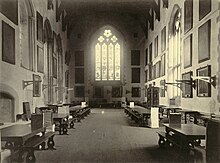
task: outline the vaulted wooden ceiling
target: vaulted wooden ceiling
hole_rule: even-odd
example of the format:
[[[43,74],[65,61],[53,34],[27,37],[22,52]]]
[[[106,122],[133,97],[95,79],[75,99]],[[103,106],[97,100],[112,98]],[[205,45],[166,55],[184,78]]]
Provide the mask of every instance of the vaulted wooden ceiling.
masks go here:
[[[69,23],[71,24],[71,20],[74,20],[74,24],[77,19],[82,19],[86,16],[93,15],[103,15],[103,17],[106,15],[119,16],[128,15],[132,17],[141,27],[145,33],[149,22],[151,29],[153,29],[153,20],[155,16],[157,18],[156,19],[160,20],[160,7],[161,1],[163,2],[163,6],[168,7],[168,0],[61,0],[61,6],[66,10],[67,14],[68,15],[64,18],[66,19],[66,24]]]

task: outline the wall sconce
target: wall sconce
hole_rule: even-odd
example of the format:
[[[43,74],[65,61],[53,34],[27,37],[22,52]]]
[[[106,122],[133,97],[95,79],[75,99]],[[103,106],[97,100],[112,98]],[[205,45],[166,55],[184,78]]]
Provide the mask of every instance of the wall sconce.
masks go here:
[[[42,91],[46,89],[47,87],[48,89],[48,85],[42,84]],[[52,85],[52,87],[57,87],[57,85]]]
[[[63,93],[66,91],[64,90],[71,91],[73,90],[73,88],[63,87],[55,86],[55,91],[58,91],[59,89],[63,89]]]
[[[192,76],[193,81],[195,82],[195,80],[199,80],[209,83],[215,88],[216,88],[216,75],[215,75],[211,77],[209,76]]]
[[[38,75],[33,74],[33,80],[29,81],[22,80],[22,83],[23,89],[27,87],[28,85],[35,84],[41,82],[42,82],[41,77]]]
[[[173,83],[169,82],[166,82],[164,87],[168,87],[165,85],[170,85],[175,86],[181,89],[182,89],[182,83],[180,82]],[[167,88],[166,89],[167,91]]]
[[[33,84],[33,81],[26,81],[22,80],[23,89],[29,85]]]

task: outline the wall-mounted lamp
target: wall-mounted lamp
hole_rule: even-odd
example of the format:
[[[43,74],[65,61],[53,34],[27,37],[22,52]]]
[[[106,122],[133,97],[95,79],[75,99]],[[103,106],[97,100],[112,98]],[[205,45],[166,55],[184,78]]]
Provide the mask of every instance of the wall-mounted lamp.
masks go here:
[[[72,91],[73,89],[74,88],[63,87],[55,86],[55,91],[58,91],[59,89],[63,89],[63,93],[66,89],[68,91]]]
[[[42,91],[47,88],[48,88],[48,85],[42,84]],[[57,87],[57,85],[52,85],[52,87]]]
[[[192,76],[192,78],[195,82],[195,80],[199,80],[209,83],[214,87],[216,87],[216,75],[215,75],[211,77],[209,76]]]
[[[33,81],[26,81],[22,80],[23,89],[29,85],[33,84]]]
[[[39,75],[33,74],[33,80],[29,81],[22,80],[22,83],[23,89],[29,85],[34,84],[35,85],[41,82],[42,82],[41,77]]]
[[[196,87],[196,83],[191,77],[191,80],[176,80],[176,82],[183,84],[181,83],[187,84],[193,86],[191,87],[195,89]]]
[[[165,87],[168,87],[166,85],[170,85],[175,86],[181,89],[182,89],[182,83],[180,82],[175,82],[177,83],[171,82],[166,82],[165,85]],[[167,88],[166,89],[167,91]]]

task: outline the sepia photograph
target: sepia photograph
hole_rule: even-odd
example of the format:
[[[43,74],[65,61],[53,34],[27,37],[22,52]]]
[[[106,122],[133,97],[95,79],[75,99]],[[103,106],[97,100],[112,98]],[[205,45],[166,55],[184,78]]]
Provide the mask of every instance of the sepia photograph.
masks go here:
[[[0,163],[220,163],[220,0],[0,0]]]

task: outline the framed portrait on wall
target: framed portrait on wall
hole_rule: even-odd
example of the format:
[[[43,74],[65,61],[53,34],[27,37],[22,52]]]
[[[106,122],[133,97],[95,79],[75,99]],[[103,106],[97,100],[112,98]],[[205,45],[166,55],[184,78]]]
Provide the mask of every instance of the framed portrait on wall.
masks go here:
[[[43,18],[39,12],[37,12],[37,40],[41,42],[43,42]]]
[[[112,87],[112,97],[114,98],[118,98],[122,97],[122,87],[118,86],[119,87],[115,86],[117,87]]]
[[[197,80],[197,96],[200,97],[211,97],[211,84],[207,82],[201,80]],[[203,76],[210,77],[211,75],[211,67],[209,64],[208,66],[197,69],[197,76]]]
[[[210,52],[211,44],[210,46],[211,42],[211,20],[208,20],[207,22],[202,25],[198,28],[198,62],[200,63],[210,59]]]
[[[53,62],[52,66],[53,72],[53,77],[56,78],[57,78],[57,58],[53,57]]]
[[[166,92],[165,87],[166,80],[164,79],[165,80],[161,80],[160,83],[160,88],[161,86],[160,91],[160,97],[165,97],[165,90]]]
[[[192,85],[191,85],[187,83],[181,83],[183,84],[182,87],[182,97],[185,98],[192,98],[193,96],[193,94]],[[191,71],[183,74],[182,75],[182,79],[184,80],[191,81],[191,77],[193,74]]]
[[[2,22],[2,61],[12,64],[15,64],[15,29],[13,28],[8,24],[3,21]]]
[[[33,74],[33,97],[40,97],[41,95],[41,77],[39,75]]]
[[[192,34],[188,36],[184,41],[184,68],[188,68],[188,67],[192,66]]]
[[[140,97],[141,95],[141,91],[140,87],[132,87],[132,97]]]
[[[43,49],[41,47],[37,46],[37,71],[43,73],[44,71],[44,56]]]

